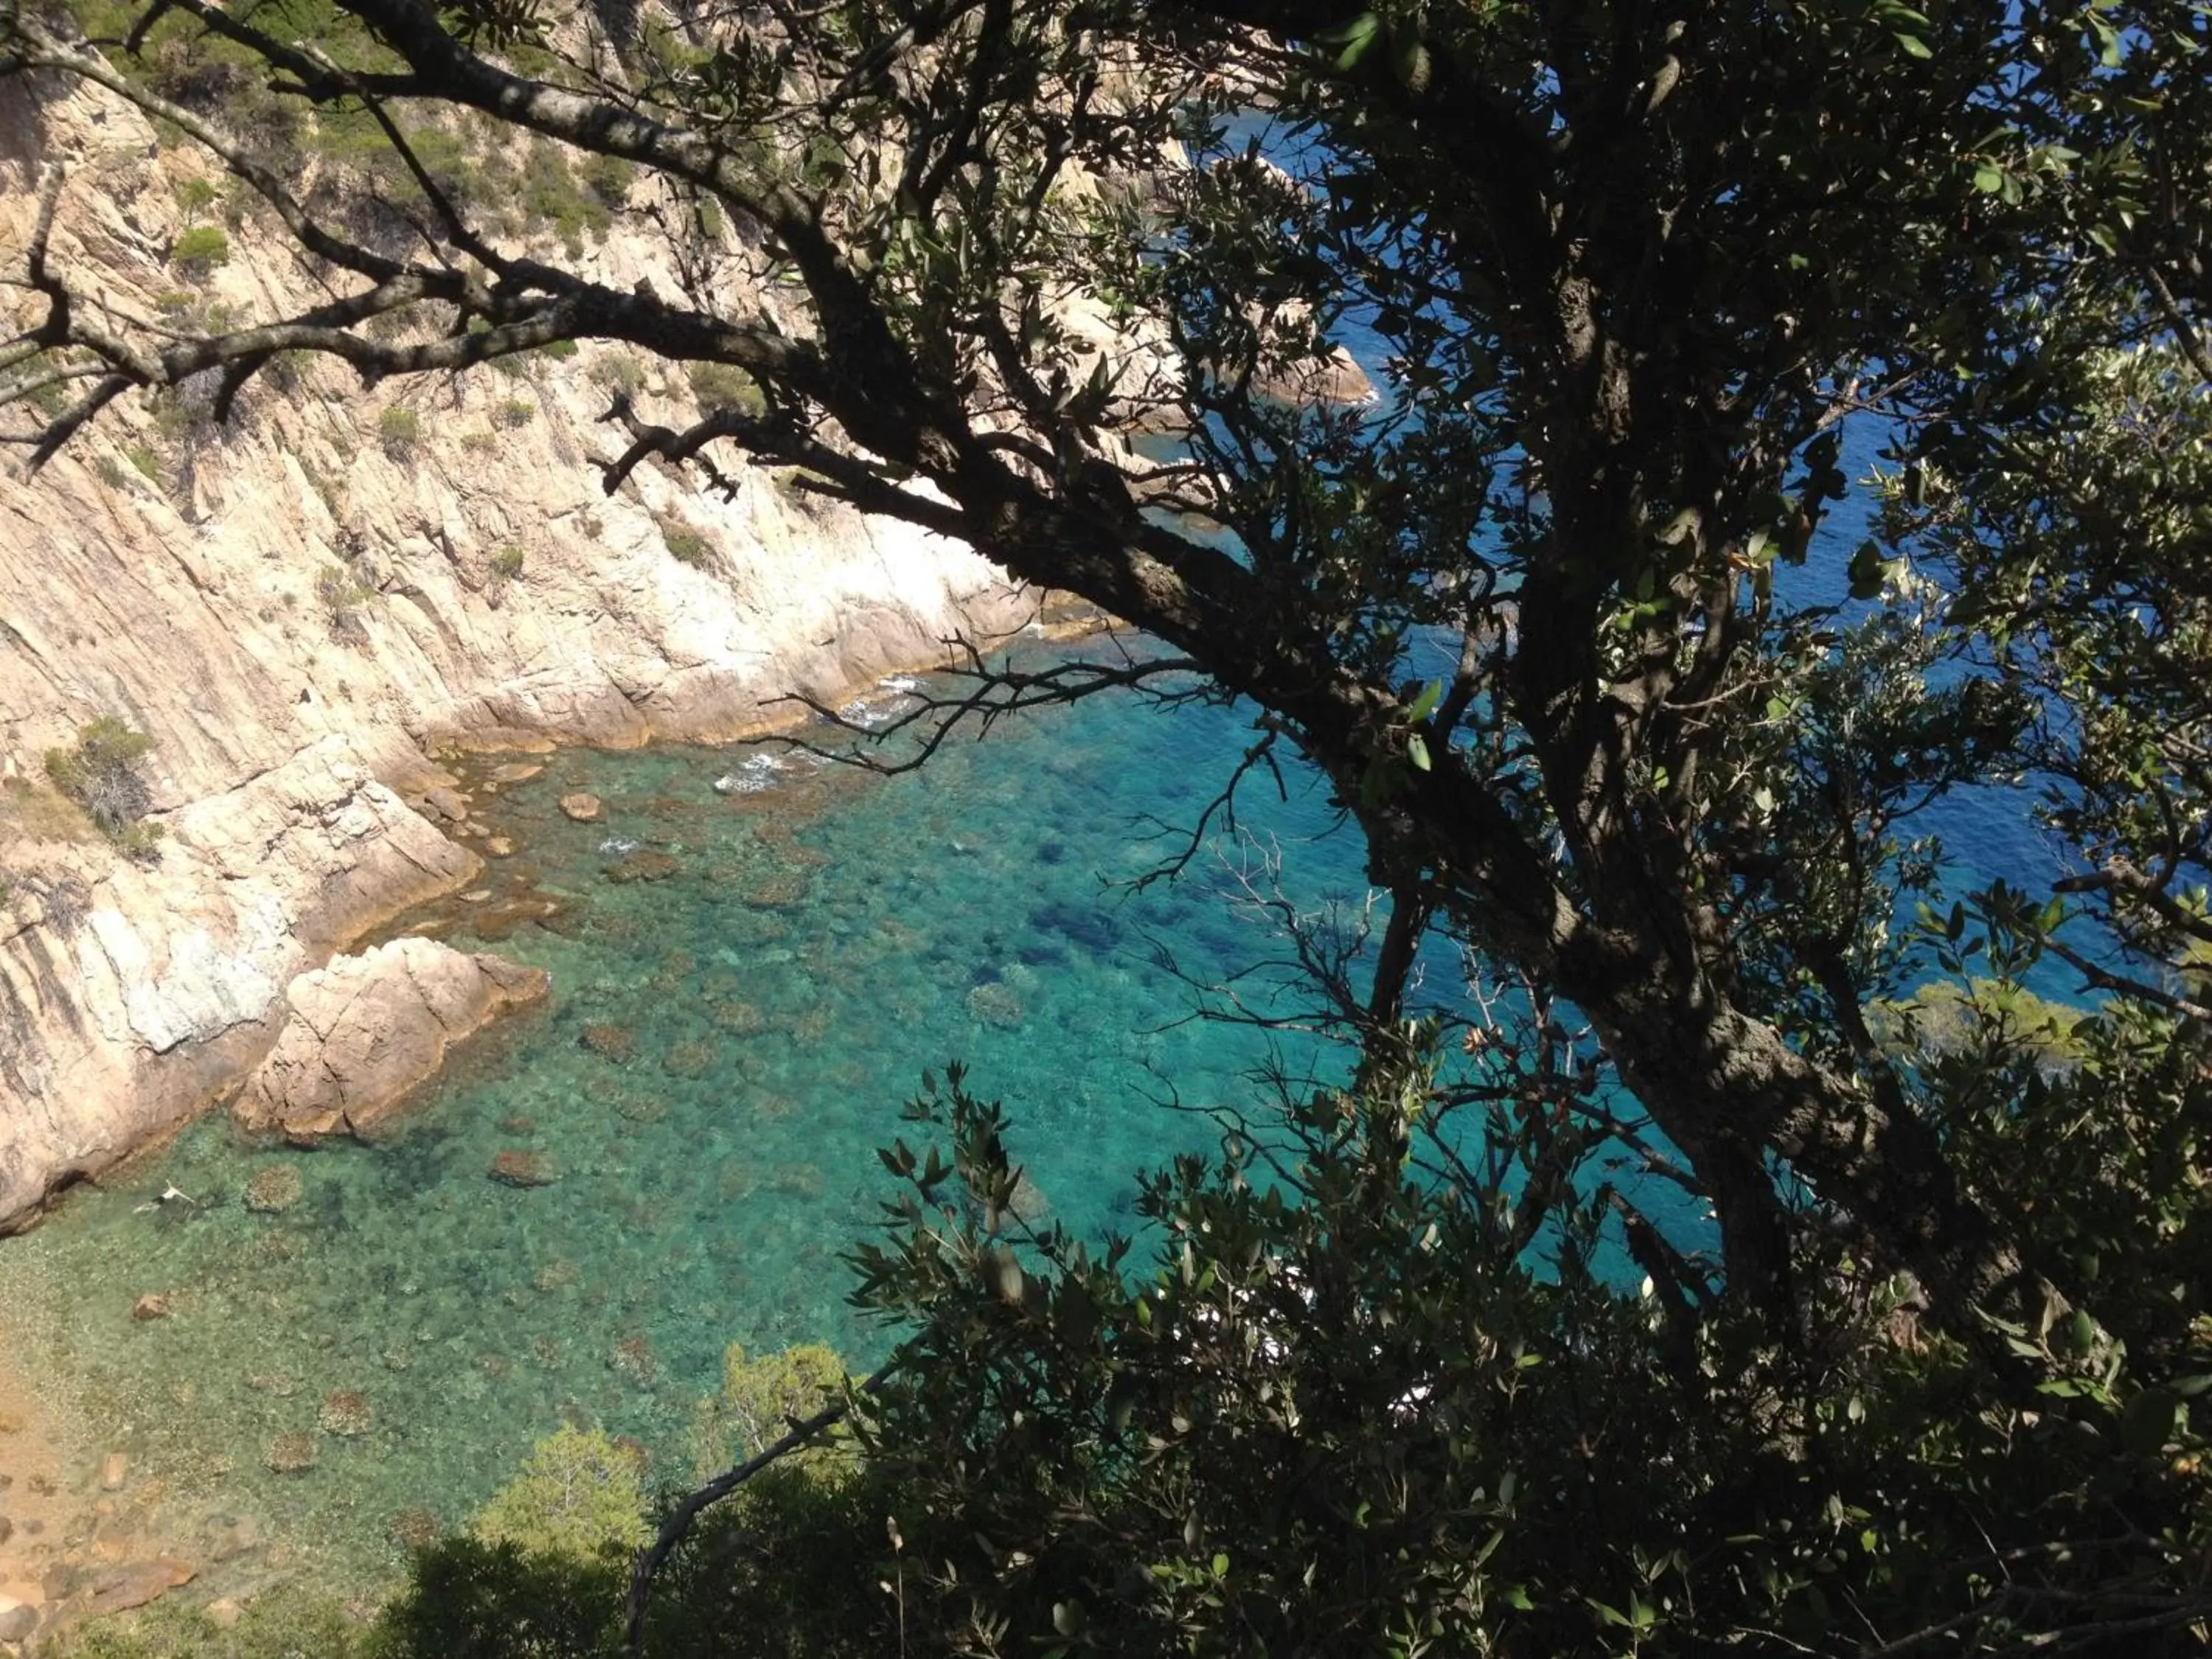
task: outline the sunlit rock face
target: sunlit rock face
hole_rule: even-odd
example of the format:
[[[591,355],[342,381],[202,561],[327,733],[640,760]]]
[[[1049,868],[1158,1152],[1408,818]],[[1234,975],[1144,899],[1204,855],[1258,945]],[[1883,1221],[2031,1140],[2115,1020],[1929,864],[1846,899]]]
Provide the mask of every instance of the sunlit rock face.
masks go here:
[[[611,366],[625,371],[642,418],[683,425],[697,408],[681,377],[591,345],[570,358],[364,392],[346,370],[315,363],[250,388],[240,421],[219,428],[188,395],[161,412],[127,397],[39,475],[0,483],[0,1231],[33,1219],[50,1192],[157,1138],[247,1076],[278,1039],[288,985],[400,908],[471,881],[486,848],[450,810],[453,779],[430,757],[453,750],[732,737],[788,710],[772,701],[795,691],[836,702],[855,684],[941,655],[947,637],[1018,627],[1030,604],[966,548],[801,495],[769,471],[737,467],[731,499],[650,465],[608,497],[599,466],[618,447],[600,425]],[[167,252],[187,222],[176,186],[202,166],[94,88],[35,108],[17,81],[0,86],[0,246],[23,246],[43,162],[67,167],[53,256],[75,284],[145,313],[222,306],[235,319],[276,313],[320,295],[307,270],[250,215],[229,230],[230,259],[197,281],[170,267]],[[46,785],[46,755],[106,714],[155,739],[143,768],[161,842],[148,863],[132,863]],[[675,282],[666,247],[619,233],[585,256],[592,274],[618,284]],[[33,319],[37,295],[0,295],[7,332]],[[412,440],[393,444],[383,416],[397,406],[414,412]]]
[[[447,1049],[511,1006],[544,997],[549,978],[543,969],[523,967],[488,953],[468,954],[432,939],[405,937],[358,955],[343,956],[293,980],[285,994],[290,1015],[272,1050],[255,1071],[233,1106],[233,1117],[246,1132],[308,1142],[334,1133],[370,1138],[443,1063]]]

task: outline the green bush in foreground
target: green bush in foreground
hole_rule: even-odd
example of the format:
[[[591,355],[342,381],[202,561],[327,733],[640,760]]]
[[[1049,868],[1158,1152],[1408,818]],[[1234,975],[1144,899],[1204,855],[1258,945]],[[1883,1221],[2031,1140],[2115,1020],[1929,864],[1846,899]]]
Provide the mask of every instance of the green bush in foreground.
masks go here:
[[[471,1524],[472,1533],[487,1545],[510,1544],[526,1552],[590,1558],[633,1550],[649,1540],[638,1456],[602,1432],[565,1426],[538,1445],[521,1473],[484,1506]]]

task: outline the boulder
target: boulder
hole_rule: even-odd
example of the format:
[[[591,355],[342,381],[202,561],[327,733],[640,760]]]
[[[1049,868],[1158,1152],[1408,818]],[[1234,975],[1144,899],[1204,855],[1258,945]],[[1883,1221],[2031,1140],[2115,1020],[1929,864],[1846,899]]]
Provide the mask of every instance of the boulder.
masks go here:
[[[494,1181],[515,1188],[535,1188],[550,1185],[558,1178],[557,1172],[544,1154],[534,1151],[510,1149],[500,1152],[493,1158],[488,1172]]]
[[[293,979],[287,992],[290,1016],[274,1048],[251,1077],[233,1108],[235,1121],[249,1133],[279,1133],[302,1142],[332,1134],[367,1135],[395,1115],[409,1093],[439,1071],[448,1048],[509,1007],[543,997],[549,986],[547,974],[487,954],[467,955],[438,941],[412,937],[398,939]]]
[[[602,817],[603,803],[594,793],[579,791],[563,794],[559,800],[560,808],[568,817],[578,822],[589,823],[597,821]]]
[[[189,1583],[197,1574],[191,1564],[167,1556],[112,1568],[98,1576],[81,1605],[71,1610],[86,1618],[100,1618],[144,1606],[169,1590]]]

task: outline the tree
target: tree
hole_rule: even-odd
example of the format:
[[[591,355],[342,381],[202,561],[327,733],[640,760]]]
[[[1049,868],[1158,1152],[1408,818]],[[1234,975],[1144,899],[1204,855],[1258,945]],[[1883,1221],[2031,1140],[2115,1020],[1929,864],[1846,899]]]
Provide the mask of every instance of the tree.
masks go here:
[[[557,29],[526,0],[175,1],[125,15],[102,56],[22,15],[0,53],[133,100],[209,149],[340,280],[338,297],[297,316],[177,340],[116,331],[53,267],[49,234],[66,179],[47,184],[24,276],[45,316],[9,351],[14,397],[77,400],[20,437],[40,464],[131,387],[215,377],[223,410],[276,352],[322,350],[386,376],[458,370],[560,339],[617,340],[666,359],[742,372],[750,394],[678,432],[615,398],[610,488],[647,463],[697,466],[722,447],[805,470],[805,486],[965,540],[1038,585],[1072,591],[1159,642],[1155,653],[989,676],[949,712],[1178,686],[1192,672],[1255,709],[1249,770],[1286,747],[1321,770],[1364,836],[1383,925],[1348,945],[1307,933],[1334,1021],[1364,1057],[1343,1096],[1298,1104],[1274,1212],[1241,1152],[1179,1173],[1153,1215],[1213,1278],[1149,1372],[1130,1441],[1114,1393],[1150,1304],[1112,1291],[1093,1261],[998,1240],[997,1128],[975,1102],[947,1107],[969,1194],[908,1152],[916,1205],[863,1287],[887,1311],[922,1320],[897,1376],[1009,1382],[964,1418],[956,1401],[888,1390],[876,1438],[936,1514],[983,1507],[1005,1529],[980,1557],[934,1536],[977,1625],[952,1645],[1060,1629],[1115,1571],[1158,1558],[1176,1479],[1246,1494],[1232,1514],[1268,1513],[1234,1466],[1270,1411],[1268,1367],[1248,1355],[1210,1376],[1237,1409],[1200,1456],[1177,1391],[1250,1296],[1287,1326],[1336,1273],[1346,1315],[1297,1350],[1341,1394],[1328,1463],[1366,1471],[1323,1507],[1340,1542],[1404,1474],[1349,1379],[1371,1362],[1376,1388],[1496,1381],[1494,1356],[1447,1355],[1466,1309],[1434,1284],[1407,1303],[1431,1224],[1443,1260],[1553,1343],[1567,1394],[1453,1450],[1450,1424],[1416,1415],[1438,1485],[1391,1512],[1415,1626],[1342,1626],[1411,1648],[1586,1639],[1756,1640],[1764,1602],[1846,1583],[1875,1645],[2198,1620],[2182,1389],[2195,1386],[2203,868],[2201,523],[2209,158],[2206,15],[2157,0],[1631,0],[1352,8],[1304,0],[769,3],[740,12],[603,13]],[[1648,1407],[1607,1450],[1659,1461],[1664,1515],[1701,1540],[1688,1618],[1573,1580],[1522,1634],[1422,1561],[1460,1559],[1498,1495],[1593,1389]],[[441,172],[430,135],[476,122],[630,165],[676,237],[684,292],[620,291],[499,240]],[[1917,814],[1960,785],[2048,770],[2093,902],[1994,889],[1952,908]],[[1930,964],[2004,989],[2054,951],[2121,1000],[2082,1033],[2089,1060],[2047,1076],[1999,998],[1940,1056],[1882,1041],[1871,1016]],[[311,210],[258,136],[270,105],[366,118],[396,160],[377,238]],[[1790,574],[1848,493],[1846,433],[1883,422],[1890,458],[1884,524],[1850,561],[1851,605],[1808,603]],[[1407,986],[1421,939],[1441,927],[1527,999],[1522,1018],[1444,1032],[1407,1020]],[[1216,1583],[1211,1555],[1176,1568],[1140,1642],[1203,1644],[1233,1608],[1308,1604],[1286,1552],[1244,1602]],[[1280,397],[1342,323],[1383,342],[1392,396],[1375,409],[1310,408]],[[1592,1162],[1609,1146],[1712,1205],[1717,1255],[1655,1225]],[[1660,1334],[1587,1281],[1588,1238],[1617,1224],[1650,1276]],[[1554,1516],[1547,1546],[1655,1577],[1649,1537]],[[1445,1121],[1474,1109],[1497,1164],[1456,1168]],[[1231,136],[1243,110],[1270,110],[1291,172]],[[1184,448],[1139,460],[1116,433],[1167,426]],[[1859,1510],[1897,1528],[1806,1553]],[[1731,1545],[1744,1531],[1793,1540],[1762,1568]],[[1563,1257],[1556,1285],[1529,1279],[1531,1244]]]
[[[278,350],[331,351],[371,378],[449,368],[580,336],[746,371],[765,395],[677,434],[636,422],[610,485],[651,456],[680,464],[719,441],[808,469],[815,487],[968,540],[1025,579],[1082,594],[1174,647],[1328,775],[1367,835],[1374,874],[1419,933],[1434,915],[1568,998],[1717,1213],[1728,1287],[1787,1318],[1791,1220],[1780,1164],[1948,1311],[2021,1288],[2022,1247],[1960,1190],[1939,1133],[1863,1034],[1895,883],[1889,831],[1906,805],[1987,769],[2025,713],[1973,679],[1929,697],[1840,758],[1776,742],[1770,714],[1838,655],[1826,619],[1776,601],[1771,565],[1799,561],[1843,479],[1838,424],[1860,409],[2018,428],[2062,394],[2020,345],[2022,314],[2051,304],[2124,339],[2163,325],[2193,342],[2202,234],[2184,189],[2169,230],[2122,242],[2152,211],[2097,212],[2130,167],[2177,188],[2202,175],[2202,17],[2162,6],[1960,0],[1925,16],[1899,4],[1700,5],[1674,19],[1632,4],[1335,9],[1305,3],[783,8],[558,33],[527,3],[349,0],[319,15],[314,50],[291,10],[154,7],[102,58],[25,16],[9,25],[14,63],[108,85],[204,144],[350,288],[302,315],[170,343],[111,333],[33,243],[26,276],[47,313],[13,350],[19,392],[62,384],[83,394],[30,441],[35,464],[126,389],[218,376],[220,409]],[[686,295],[623,293],[486,240],[422,158],[422,134],[466,112],[645,170],[678,202],[715,204],[805,295],[808,331],[787,333],[750,283],[701,258]],[[310,211],[227,114],[163,97],[131,64],[148,50],[213,54],[277,101],[371,116],[411,180],[414,255],[385,253]],[[1382,416],[1284,408],[1262,386],[1348,313],[1383,336],[1406,397]],[[1253,83],[1333,157],[1320,195],[1219,144],[1220,119]],[[1159,374],[1119,374],[1051,302],[1079,282],[1166,347]],[[1105,424],[1138,411],[1192,433],[1193,465],[1133,469]],[[1242,556],[1142,511],[1154,495],[1235,533]],[[1850,872],[1815,902],[1792,876],[1814,854]],[[1764,804],[1785,765],[1809,772],[1785,824]],[[1419,643],[1443,632],[1458,648],[1423,693]],[[1162,144],[1196,138],[1201,166],[1165,168]],[[364,331],[398,313],[433,331],[426,340]],[[1387,974],[1372,1024],[1392,1024]]]

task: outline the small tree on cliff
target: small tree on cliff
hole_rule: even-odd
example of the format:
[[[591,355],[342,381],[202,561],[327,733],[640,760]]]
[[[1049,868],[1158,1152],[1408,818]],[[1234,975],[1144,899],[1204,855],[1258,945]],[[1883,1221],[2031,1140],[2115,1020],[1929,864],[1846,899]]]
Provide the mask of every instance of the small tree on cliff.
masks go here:
[[[1923,1329],[2012,1356],[1972,1382],[2009,1399],[2045,1382],[2051,1322],[2110,1293],[2082,1217],[2057,1226],[2037,1164],[2083,1170],[2134,1250],[2191,1235],[2193,1141],[2147,1172],[2108,1124],[2167,1134],[2201,1111],[2206,802],[2202,460],[2211,111],[2204,12],[2160,0],[1699,0],[1334,6],[1291,1],[775,4],[727,14],[603,11],[556,31],[531,0],[352,0],[246,8],[163,0],[97,50],[17,15],[0,49],[25,70],[106,85],[210,149],[340,284],[325,304],[205,337],[140,332],[88,305],[52,252],[66,176],[50,173],[23,276],[39,313],[9,357],[13,396],[76,398],[20,439],[39,464],[124,392],[211,375],[222,409],[279,351],[330,351],[371,378],[448,370],[580,337],[744,373],[760,394],[674,430],[615,400],[610,489],[647,461],[714,470],[724,450],[805,469],[811,487],[972,543],[1022,578],[1085,596],[1163,643],[1155,658],[993,680],[976,704],[1137,690],[1194,670],[1256,708],[1254,764],[1285,745],[1322,769],[1362,830],[1389,914],[1333,1007],[1365,1048],[1350,1115],[1370,1179],[1398,1169],[1437,1111],[1510,1100],[1486,1203],[1522,1179],[1564,1206],[1591,1157],[1620,1142],[1712,1208],[1717,1252],[1665,1236],[1623,1191],[1607,1200],[1650,1267],[1678,1360],[1719,1329],[1814,1353],[1848,1297],[1903,1273]],[[408,136],[462,119],[523,131],[647,174],[685,277],[681,293],[619,289],[490,239]],[[1923,1063],[1875,1035],[1919,944],[1962,975],[1974,950],[2014,978],[2048,948],[2124,991],[2108,1120],[2085,1126],[1995,1018],[1956,1063]],[[1940,872],[1913,815],[1944,791],[2035,767],[2063,781],[2051,823],[2080,856],[2068,896],[1995,890],[1903,937],[1899,901],[1936,900]],[[306,198],[263,137],[270,104],[373,120],[399,159],[401,236],[364,240]],[[1404,1000],[1419,942],[1441,926],[1518,983],[1540,1017],[1488,1040],[1483,1073],[1444,1090]],[[1846,489],[1844,426],[1887,418],[1897,448],[1887,533],[1850,560],[1855,611],[1792,601],[1789,576]],[[1384,343],[1392,395],[1376,410],[1311,410],[1280,398],[1346,319]],[[1184,434],[1181,459],[1138,462],[1111,434],[1139,421]],[[1245,106],[1270,109],[1290,173],[1232,136]],[[882,1281],[910,1312],[958,1311],[927,1277]],[[2190,460],[2145,468],[2149,433],[2180,436]],[[1077,325],[1091,300],[1115,320],[1110,340]]]

